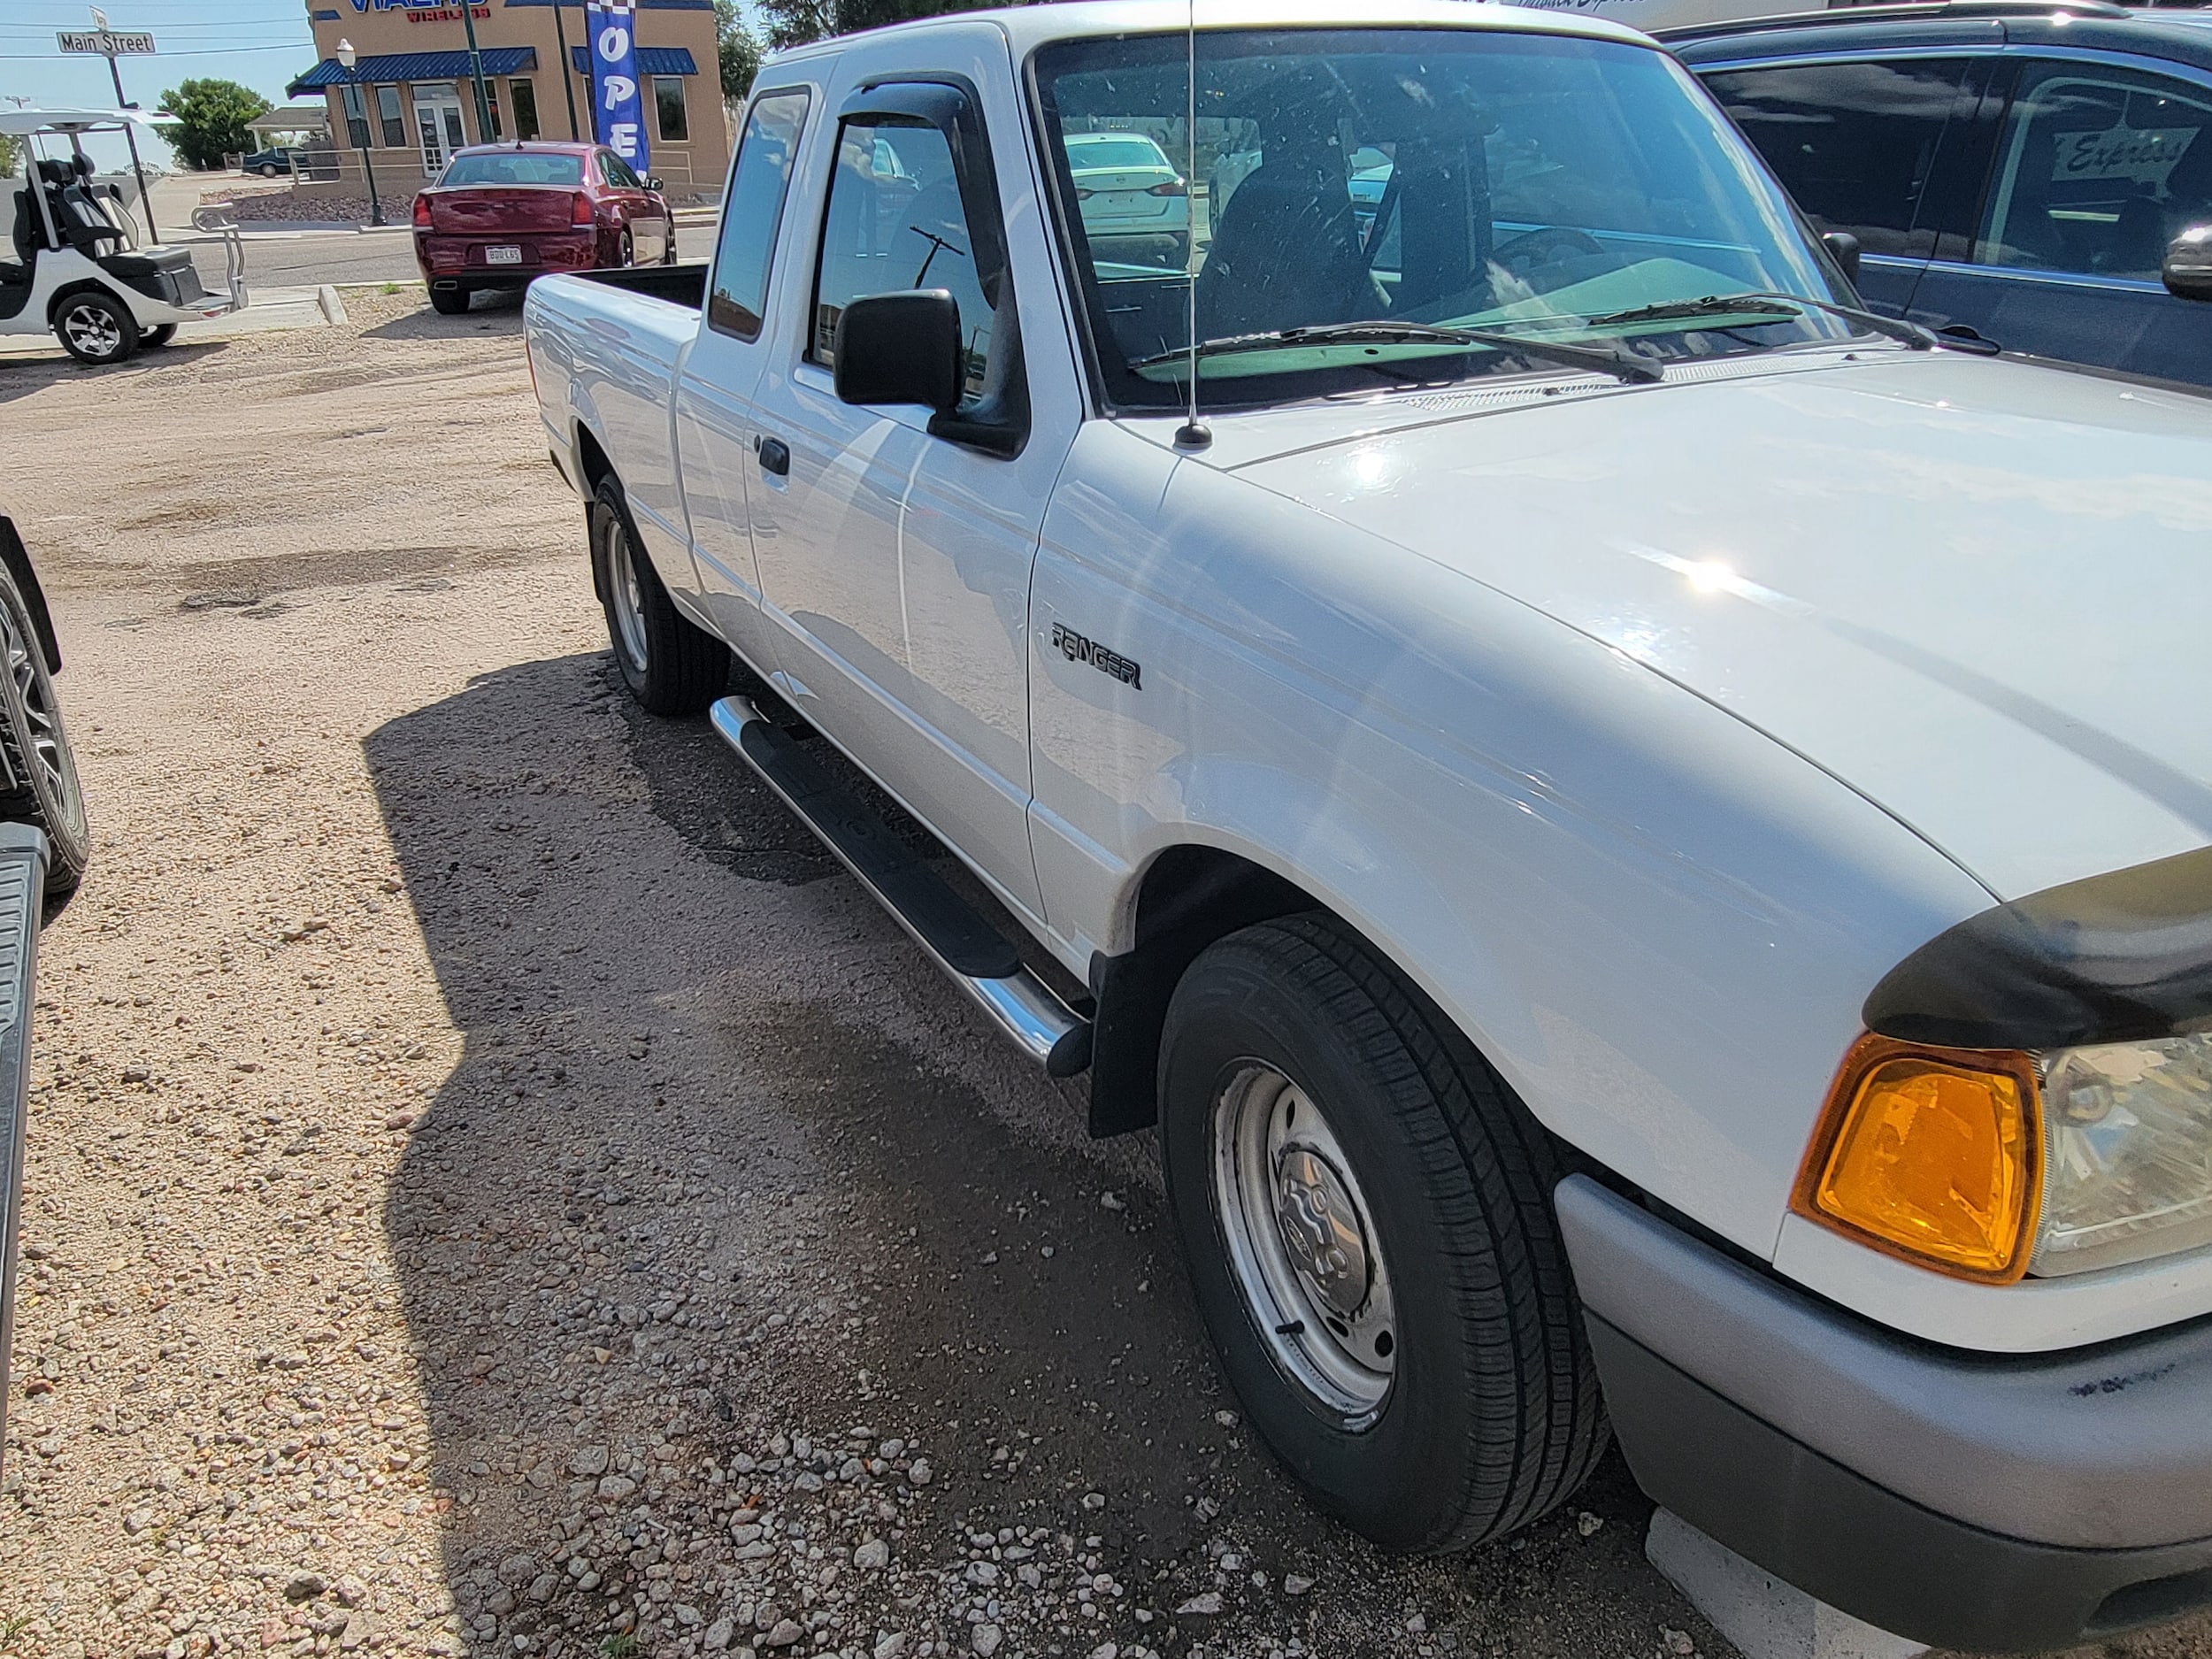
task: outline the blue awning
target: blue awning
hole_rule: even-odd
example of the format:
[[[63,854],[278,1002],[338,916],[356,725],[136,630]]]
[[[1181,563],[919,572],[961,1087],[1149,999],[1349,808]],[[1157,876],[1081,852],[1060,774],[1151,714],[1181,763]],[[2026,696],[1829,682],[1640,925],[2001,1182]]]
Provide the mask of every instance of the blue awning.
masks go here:
[[[325,58],[316,67],[288,83],[289,95],[344,85],[353,80],[364,85],[464,81],[472,78],[470,54],[465,50],[366,56],[358,58],[350,74],[336,59]],[[500,47],[483,50],[479,55],[485,75],[507,75],[537,69],[536,51],[532,47]]]
[[[642,76],[693,76],[698,73],[693,56],[688,49],[638,45],[635,50],[637,73]],[[580,75],[589,75],[589,63],[586,46],[579,45],[571,48],[575,72]]]

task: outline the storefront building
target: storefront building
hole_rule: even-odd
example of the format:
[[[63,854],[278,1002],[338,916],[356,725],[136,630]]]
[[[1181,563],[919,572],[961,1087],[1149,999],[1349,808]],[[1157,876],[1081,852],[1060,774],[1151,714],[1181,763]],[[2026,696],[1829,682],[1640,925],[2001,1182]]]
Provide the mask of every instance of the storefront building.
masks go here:
[[[407,0],[341,0],[311,7],[311,29],[321,62],[290,84],[293,96],[322,92],[331,106],[331,130],[341,164],[366,147],[380,196],[411,196],[457,147],[499,140],[592,138],[592,110],[583,0],[483,0],[472,10],[491,124],[488,133],[480,122],[461,6]],[[637,68],[642,86],[650,171],[677,204],[719,199],[731,148],[720,92],[712,0],[636,0]],[[338,58],[340,40],[349,41],[357,57],[350,74]],[[359,188],[360,172],[349,167],[351,188]]]

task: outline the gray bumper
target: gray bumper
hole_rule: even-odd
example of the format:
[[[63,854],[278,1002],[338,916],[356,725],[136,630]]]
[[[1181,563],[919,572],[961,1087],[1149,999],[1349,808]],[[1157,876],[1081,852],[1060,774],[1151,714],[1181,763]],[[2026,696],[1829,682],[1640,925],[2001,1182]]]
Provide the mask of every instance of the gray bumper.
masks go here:
[[[1924,1344],[1870,1325],[1745,1265],[1581,1176],[1558,1188],[1557,1205],[1617,1432],[1632,1469],[1651,1495],[1751,1560],[1846,1611],[1908,1636],[1985,1650],[2062,1647],[2095,1633],[2168,1617],[2212,1598],[2212,1319],[2090,1348],[2034,1356],[1978,1356]]]

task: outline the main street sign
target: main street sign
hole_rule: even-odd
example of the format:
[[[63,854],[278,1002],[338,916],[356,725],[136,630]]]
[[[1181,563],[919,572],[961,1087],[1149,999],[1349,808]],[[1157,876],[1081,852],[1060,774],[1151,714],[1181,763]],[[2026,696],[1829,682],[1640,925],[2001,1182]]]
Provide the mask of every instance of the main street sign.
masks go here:
[[[124,55],[156,55],[155,37],[149,32],[102,30],[86,31],[58,31],[57,36],[62,52],[113,57]]]

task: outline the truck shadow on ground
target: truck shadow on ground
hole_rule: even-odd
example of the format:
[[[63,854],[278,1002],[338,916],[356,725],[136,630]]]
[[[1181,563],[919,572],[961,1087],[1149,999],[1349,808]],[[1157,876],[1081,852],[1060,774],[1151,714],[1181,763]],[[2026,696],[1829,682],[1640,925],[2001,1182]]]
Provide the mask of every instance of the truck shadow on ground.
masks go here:
[[[472,1655],[698,1653],[703,1622],[774,1597],[821,1616],[813,1651],[868,1651],[880,1631],[904,1630],[967,1654],[966,1532],[1021,1525],[1087,1539],[1119,1594],[1037,1593],[1007,1612],[1006,1659],[1141,1642],[1161,1652],[1273,1653],[1296,1637],[1317,1653],[1651,1654],[1667,1624],[1716,1641],[1640,1555],[1647,1504],[1615,1456],[1568,1509],[1504,1544],[1450,1562],[1386,1561],[1307,1507],[1234,1415],[1190,1305],[1146,1148],[1082,1139],[1079,1097],[1022,1072],[897,931],[698,721],[649,721],[622,697],[603,655],[517,665],[378,728],[364,741],[380,810],[463,1054],[412,1129],[384,1217],[433,1435],[430,1479],[457,1622],[442,1650]],[[882,1525],[897,1551],[890,1571],[828,1589],[819,1554],[741,1557],[745,1459],[771,1460],[778,1434],[834,1445],[856,1424],[925,1450],[934,1475],[836,1476],[783,1502],[818,1546]],[[1316,1580],[1310,1594],[1285,1594],[1286,1573]],[[1176,1613],[1213,1595],[1219,1613]]]

